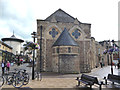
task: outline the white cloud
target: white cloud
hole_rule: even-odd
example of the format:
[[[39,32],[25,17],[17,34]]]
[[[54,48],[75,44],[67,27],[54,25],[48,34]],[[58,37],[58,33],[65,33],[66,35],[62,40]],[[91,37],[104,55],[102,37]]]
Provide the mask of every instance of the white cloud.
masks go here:
[[[96,38],[97,42],[98,41],[109,39],[113,39],[117,40],[118,38],[118,2],[119,0],[77,0],[0,0],[0,38],[4,36],[5,38],[6,36],[5,32],[6,33],[7,31],[7,36],[11,37],[13,30],[14,30],[16,37],[17,37],[28,40],[31,38],[31,32],[36,31],[37,27],[36,23],[36,19],[43,19],[47,18],[47,17],[58,9],[60,8],[72,16],[76,18],[77,16],[78,20],[79,20],[84,23],[90,23],[92,24],[91,28],[91,32],[92,36]]]

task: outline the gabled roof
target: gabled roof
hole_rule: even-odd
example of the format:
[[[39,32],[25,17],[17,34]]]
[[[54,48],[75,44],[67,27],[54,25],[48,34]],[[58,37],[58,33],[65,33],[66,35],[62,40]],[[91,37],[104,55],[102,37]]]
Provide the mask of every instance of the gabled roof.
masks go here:
[[[63,32],[61,34],[58,38],[53,45],[54,46],[78,46],[78,44],[76,42],[71,36],[66,28],[64,28]]]
[[[65,22],[74,23],[75,19],[75,18],[71,16],[67,13],[60,9],[59,9],[56,11],[44,20],[49,21],[51,21],[53,18],[54,17],[57,22]]]

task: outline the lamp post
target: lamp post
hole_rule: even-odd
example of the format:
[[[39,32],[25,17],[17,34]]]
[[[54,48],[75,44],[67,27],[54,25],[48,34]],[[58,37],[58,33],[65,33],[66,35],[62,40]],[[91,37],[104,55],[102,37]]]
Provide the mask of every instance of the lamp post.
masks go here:
[[[112,42],[112,47],[110,53],[111,65],[111,73],[113,76],[113,65],[112,54],[114,50],[114,40],[110,41]]]
[[[109,54],[110,55],[110,61],[112,62],[110,64],[111,65],[111,74],[113,74],[113,60],[112,60],[112,55],[115,50],[114,47],[115,44],[114,44],[114,40],[111,41],[109,41],[111,43],[112,42],[112,44],[111,47],[109,48],[109,45],[107,45],[106,50],[104,51],[104,54]],[[109,64],[109,60],[108,60],[108,64]],[[109,49],[109,50],[108,50]],[[109,58],[109,57],[108,57]]]
[[[35,52],[35,46],[32,48],[34,48],[33,51],[33,59],[32,72],[32,80],[34,80],[34,64]],[[33,41],[35,44],[36,32],[34,32],[30,34],[34,36],[31,37],[33,38]]]
[[[111,73],[113,76],[113,70],[112,59],[112,52],[110,52],[111,64]]]
[[[118,62],[117,65],[119,70],[120,66],[120,60],[119,57],[120,59],[119,53],[120,55],[119,50],[120,47],[118,45]]]
[[[109,54],[107,54],[107,63],[109,66]],[[108,44],[106,47],[106,48],[108,52],[109,47]]]
[[[113,62],[112,57],[112,53],[114,49],[114,40],[110,41],[112,42],[112,51],[110,52],[111,64],[111,73],[113,76]]]

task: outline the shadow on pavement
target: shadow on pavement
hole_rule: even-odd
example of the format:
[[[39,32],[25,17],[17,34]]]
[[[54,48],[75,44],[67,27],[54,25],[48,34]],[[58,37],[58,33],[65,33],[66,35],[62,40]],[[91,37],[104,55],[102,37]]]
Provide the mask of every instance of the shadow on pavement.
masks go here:
[[[5,88],[0,90],[90,90],[90,88],[18,88],[20,89],[16,88]],[[120,90],[119,88],[102,88],[102,90]],[[92,88],[92,90],[99,90],[99,88]]]

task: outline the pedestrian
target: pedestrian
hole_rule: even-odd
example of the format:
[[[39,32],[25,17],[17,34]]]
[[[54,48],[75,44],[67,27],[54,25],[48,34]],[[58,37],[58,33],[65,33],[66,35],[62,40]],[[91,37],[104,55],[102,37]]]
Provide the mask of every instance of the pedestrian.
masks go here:
[[[7,61],[7,66],[6,64],[7,68],[7,75],[9,73],[10,67],[10,63],[11,62]]]
[[[23,62],[23,59],[20,59],[20,64],[24,63]]]
[[[2,70],[2,75],[4,75],[5,69],[5,63],[3,59],[1,64]]]
[[[117,66],[119,70],[119,68],[120,66],[118,62]]]
[[[100,63],[101,69],[103,66],[102,62],[101,61]]]
[[[118,63],[114,63],[115,69],[117,65],[117,64]]]
[[[30,60],[30,64],[32,62],[31,58]]]

